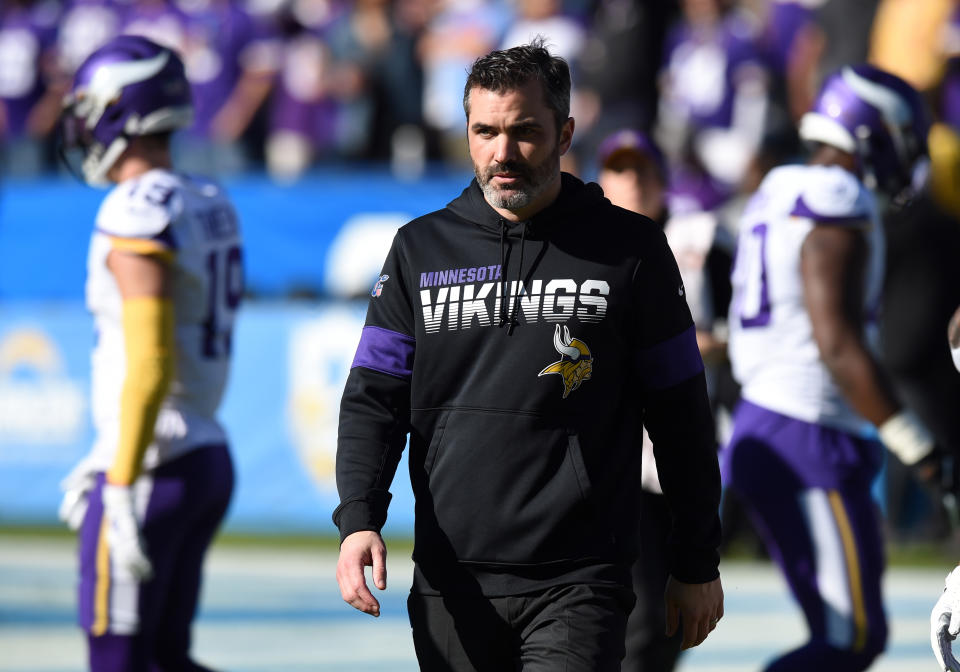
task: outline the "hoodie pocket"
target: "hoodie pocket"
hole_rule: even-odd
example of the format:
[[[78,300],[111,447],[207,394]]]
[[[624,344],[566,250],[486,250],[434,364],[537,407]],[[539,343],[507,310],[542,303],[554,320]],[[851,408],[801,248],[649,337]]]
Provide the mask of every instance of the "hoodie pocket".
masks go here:
[[[448,545],[459,561],[498,564],[538,564],[604,556],[609,549],[611,536],[605,532],[595,507],[590,480],[578,435],[547,423],[542,418],[520,414],[458,409],[447,412],[435,431],[424,461],[430,503],[418,502],[418,532],[438,536],[434,541]]]

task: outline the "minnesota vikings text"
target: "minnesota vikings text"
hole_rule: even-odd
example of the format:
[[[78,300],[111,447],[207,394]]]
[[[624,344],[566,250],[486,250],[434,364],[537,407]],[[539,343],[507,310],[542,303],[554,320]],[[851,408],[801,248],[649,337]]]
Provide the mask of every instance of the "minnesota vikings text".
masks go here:
[[[447,285],[460,284],[467,282],[482,282],[486,280],[499,280],[501,276],[501,268],[499,264],[489,266],[462,268],[424,273],[420,273],[420,287],[435,287]]]
[[[532,280],[529,288],[522,283],[511,281],[509,285],[506,310],[512,314],[514,302],[510,299],[515,296],[518,316],[528,323],[540,321],[562,323],[575,316],[582,322],[597,323],[605,317],[610,284],[601,280],[587,280],[579,284],[574,279]],[[501,282],[488,282],[479,285],[473,284],[439,287],[436,291],[422,288],[420,295],[426,333],[438,333],[444,324],[449,332],[469,328],[475,325],[489,327],[500,313]],[[433,274],[421,274],[421,287],[428,276]],[[490,266],[478,269],[458,269],[462,271],[487,270]]]

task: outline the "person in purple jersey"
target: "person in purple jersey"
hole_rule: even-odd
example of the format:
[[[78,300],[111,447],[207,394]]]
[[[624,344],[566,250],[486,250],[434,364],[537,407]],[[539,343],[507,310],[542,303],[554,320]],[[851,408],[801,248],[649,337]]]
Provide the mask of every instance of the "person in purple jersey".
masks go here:
[[[792,128],[812,104],[816,91],[816,80],[820,77],[819,60],[825,38],[817,20],[816,2],[805,0],[776,0],[769,5],[761,42],[773,79],[771,83],[773,114],[785,117],[782,122]]]
[[[122,33],[128,35],[139,35],[159,44],[167,47],[179,53],[183,52],[186,40],[186,18],[170,0],[139,0],[129,8],[123,18]]]
[[[599,168],[597,182],[614,205],[649,216],[663,227],[684,282],[685,293],[696,327],[697,342],[706,369],[708,390],[713,408],[733,406],[726,390],[717,383],[724,374],[726,344],[719,329],[711,328],[722,321],[715,308],[729,304],[730,247],[717,242],[713,220],[704,215],[671,218],[667,205],[665,159],[657,146],[643,131],[622,129],[608,136],[600,145],[597,157]],[[669,575],[666,547],[671,527],[671,513],[659,482],[652,444],[644,432],[642,475],[642,514],[639,528],[643,553],[632,569],[634,591],[638,598],[627,625],[626,654],[621,667],[623,672],[668,672],[673,669],[680,654],[680,637],[666,637],[664,615],[660,600]]]
[[[93,186],[113,186],[99,208],[88,251],[86,299],[98,335],[92,351],[92,412],[96,438],[90,451],[65,480],[60,517],[79,534],[78,622],[86,636],[89,668],[95,672],[205,672],[209,669],[191,659],[191,627],[198,606],[204,556],[225,515],[233,489],[233,469],[226,433],[216,417],[229,369],[233,318],[242,297],[242,243],[234,209],[217,183],[172,169],[170,132],[189,125],[192,114],[189,84],[177,53],[141,37],[123,35],[94,51],[77,71],[61,117],[65,159],[78,153],[83,179]]]
[[[253,120],[271,92],[279,61],[280,47],[272,26],[268,22],[245,11],[241,4],[227,0],[176,0],[176,4],[186,17],[185,41],[182,53],[188,77],[192,87],[196,110],[194,124],[174,148],[184,169],[222,174],[242,171],[250,165]]]
[[[867,669],[886,646],[887,626],[881,591],[884,553],[880,516],[870,490],[883,460],[883,444],[931,484],[939,482],[944,461],[925,426],[900,404],[871,347],[884,276],[884,240],[877,203],[904,202],[912,193],[912,182],[925,156],[929,119],[921,96],[904,81],[873,66],[846,67],[826,79],[812,110],[802,118],[799,134],[814,147],[806,165],[782,165],[768,174],[741,217],[729,318],[731,359],[744,399],[735,411],[733,433],[721,459],[725,486],[733,489],[749,509],[772,558],[779,564],[809,626],[809,641],[767,663],[768,672],[808,671],[851,672]]]
[[[0,155],[3,159],[2,172],[8,173],[35,175],[45,167],[44,141],[50,134],[56,122],[64,87],[56,61],[56,29],[61,7],[50,0],[13,0],[0,6],[0,141]]]
[[[120,32],[128,5],[119,4],[114,0],[68,0],[59,26],[57,46],[60,69],[71,77],[81,63],[94,51]]]
[[[702,172],[731,192],[738,186],[762,138],[767,108],[768,77],[759,44],[759,38],[749,18],[727,0],[683,0],[683,19],[667,35],[660,79],[661,90],[655,136],[672,164],[685,163]]]
[[[956,132],[960,133],[960,5],[957,5],[951,15],[943,34],[943,52],[947,60],[945,73],[940,84],[940,101],[939,110],[941,119],[954,128]]]
[[[671,524],[670,511],[657,478],[652,446],[645,433],[643,438],[642,489],[642,511],[639,528],[643,553],[632,568],[633,587],[637,601],[628,619],[626,639],[626,654],[621,665],[622,672],[668,672],[673,669],[680,652],[681,641],[678,635],[667,637],[664,611],[660,602],[669,576],[669,562],[666,550]],[[598,171],[597,182],[613,205],[646,215],[662,226],[668,218],[665,197],[666,167],[660,150],[645,133],[631,129],[622,129],[606,137],[600,144],[597,155]]]
[[[308,2],[291,3],[281,11],[278,22],[284,39],[276,83],[269,104],[265,153],[266,167],[269,174],[277,180],[293,180],[303,174],[319,156],[335,152],[337,143],[337,123],[343,111],[338,99],[336,66],[326,36],[332,22],[345,11],[338,5],[330,6],[326,12],[310,12]]]

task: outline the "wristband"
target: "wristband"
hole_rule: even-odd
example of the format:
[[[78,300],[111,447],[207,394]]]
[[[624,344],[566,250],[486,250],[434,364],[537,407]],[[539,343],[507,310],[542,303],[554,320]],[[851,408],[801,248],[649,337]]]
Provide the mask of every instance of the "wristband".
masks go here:
[[[951,353],[954,365],[957,370],[960,371],[960,347],[955,348],[951,348]]]
[[[912,466],[931,453],[934,447],[933,438],[912,412],[901,410],[890,417],[877,428],[881,442],[906,465]]]

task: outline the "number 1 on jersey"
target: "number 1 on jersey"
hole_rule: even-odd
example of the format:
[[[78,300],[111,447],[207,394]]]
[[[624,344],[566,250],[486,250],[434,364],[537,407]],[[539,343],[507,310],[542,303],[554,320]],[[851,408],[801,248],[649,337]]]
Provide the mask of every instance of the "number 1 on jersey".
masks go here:
[[[203,357],[210,359],[229,356],[232,345],[233,316],[241,301],[244,289],[244,283],[242,261],[242,250],[237,245],[227,248],[210,252],[207,256],[205,266],[208,278],[208,306],[207,317],[203,324],[204,331],[203,344]]]
[[[767,223],[754,225],[748,235],[740,237],[732,278],[734,292],[733,313],[739,320],[743,328],[766,326],[771,320],[771,311],[767,278],[766,257]]]

